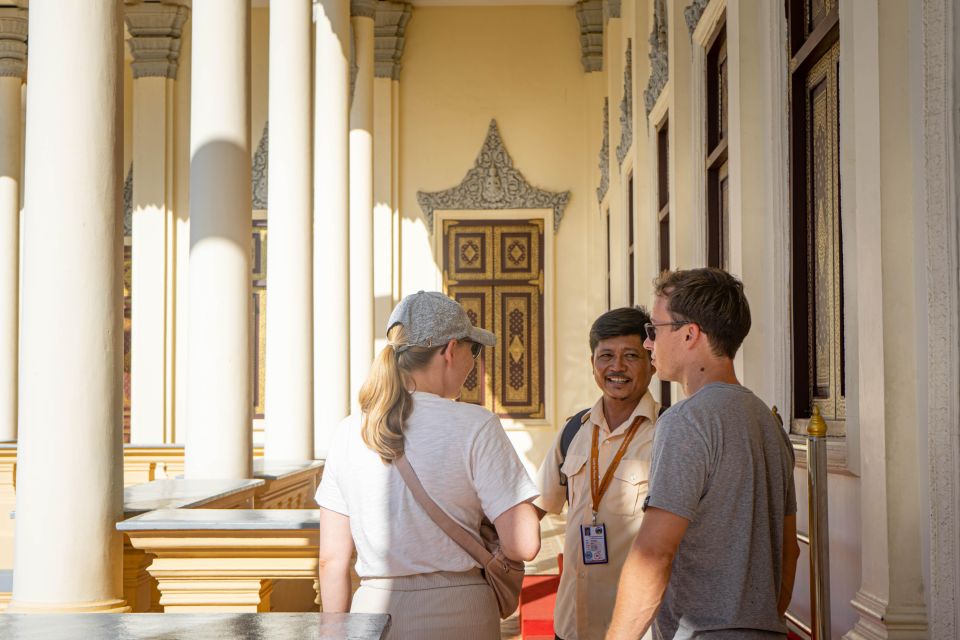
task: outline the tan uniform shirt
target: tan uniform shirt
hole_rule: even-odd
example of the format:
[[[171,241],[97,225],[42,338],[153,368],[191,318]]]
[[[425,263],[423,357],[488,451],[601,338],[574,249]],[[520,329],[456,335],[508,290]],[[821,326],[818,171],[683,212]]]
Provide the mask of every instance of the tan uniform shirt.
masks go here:
[[[536,481],[541,495],[533,504],[549,513],[560,513],[570,491],[564,551],[564,568],[560,583],[554,616],[555,633],[565,640],[590,640],[603,638],[612,616],[621,568],[640,526],[642,515],[641,508],[646,497],[655,424],[659,408],[648,391],[629,418],[611,432],[604,418],[601,399],[591,409],[589,418],[571,442],[562,469],[560,468],[559,433],[538,472]],[[628,447],[600,504],[596,522],[606,524],[606,537],[609,562],[605,564],[583,565],[580,525],[592,523],[592,499],[590,481],[590,454],[593,425],[599,425],[599,474],[602,479],[626,432],[636,415],[644,418]],[[560,486],[560,470],[568,477],[568,487]]]

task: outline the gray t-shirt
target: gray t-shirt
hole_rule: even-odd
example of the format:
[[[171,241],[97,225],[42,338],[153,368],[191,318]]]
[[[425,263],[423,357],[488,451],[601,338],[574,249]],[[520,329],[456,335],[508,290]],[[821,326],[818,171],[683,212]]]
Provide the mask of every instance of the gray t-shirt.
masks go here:
[[[654,625],[654,638],[677,639],[708,637],[714,640],[729,638],[762,638],[786,634],[786,628],[776,612],[782,574],[783,518],[796,513],[796,499],[793,479],[794,453],[786,434],[765,404],[744,386],[713,382],[660,416],[653,446],[648,505],[673,513],[691,521],[677,552],[664,601]]]

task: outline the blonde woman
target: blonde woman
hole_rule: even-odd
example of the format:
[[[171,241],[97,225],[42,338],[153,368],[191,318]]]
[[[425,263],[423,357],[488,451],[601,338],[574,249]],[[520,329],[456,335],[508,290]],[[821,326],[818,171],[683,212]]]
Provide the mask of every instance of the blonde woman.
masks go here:
[[[391,614],[390,639],[499,639],[499,615],[495,596],[480,574],[479,564],[440,529],[414,499],[392,462],[404,454],[432,499],[459,524],[475,534],[485,516],[495,525],[505,556],[516,561],[533,560],[540,547],[539,521],[531,501],[539,495],[508,439],[497,416],[481,407],[455,401],[482,348],[496,345],[493,333],[474,327],[459,304],[438,292],[421,292],[405,297],[388,319],[388,346],[379,354],[359,395],[361,414],[347,417],[337,428],[317,495],[320,512],[320,585],[323,610]],[[355,548],[361,585],[351,601],[349,564]]]

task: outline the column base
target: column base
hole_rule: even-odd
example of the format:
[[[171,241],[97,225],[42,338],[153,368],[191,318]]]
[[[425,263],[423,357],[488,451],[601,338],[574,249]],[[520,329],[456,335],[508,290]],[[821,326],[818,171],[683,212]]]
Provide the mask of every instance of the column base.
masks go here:
[[[886,602],[875,596],[861,590],[857,592],[850,604],[859,612],[860,617],[853,629],[843,636],[843,640],[919,640],[928,638],[928,625],[926,608],[922,606],[908,606],[890,607]]]
[[[6,613],[70,614],[83,613],[131,613],[131,608],[124,599],[114,599],[89,602],[65,603],[43,603],[18,601],[13,598],[6,609]]]
[[[273,581],[268,579],[230,578],[170,579],[160,578],[157,583],[161,595],[159,603],[165,613],[264,613],[270,611],[270,597],[273,587]]]

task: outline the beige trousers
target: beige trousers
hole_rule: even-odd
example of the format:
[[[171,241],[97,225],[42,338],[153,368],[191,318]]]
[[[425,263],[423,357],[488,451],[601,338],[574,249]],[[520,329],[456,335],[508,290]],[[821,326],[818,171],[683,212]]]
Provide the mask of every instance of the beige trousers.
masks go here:
[[[499,616],[495,595],[483,579],[478,569],[462,573],[441,572],[402,577],[362,579],[359,588],[353,597],[351,613],[387,613],[391,615],[390,629],[387,636],[388,640],[496,640],[500,639]]]

